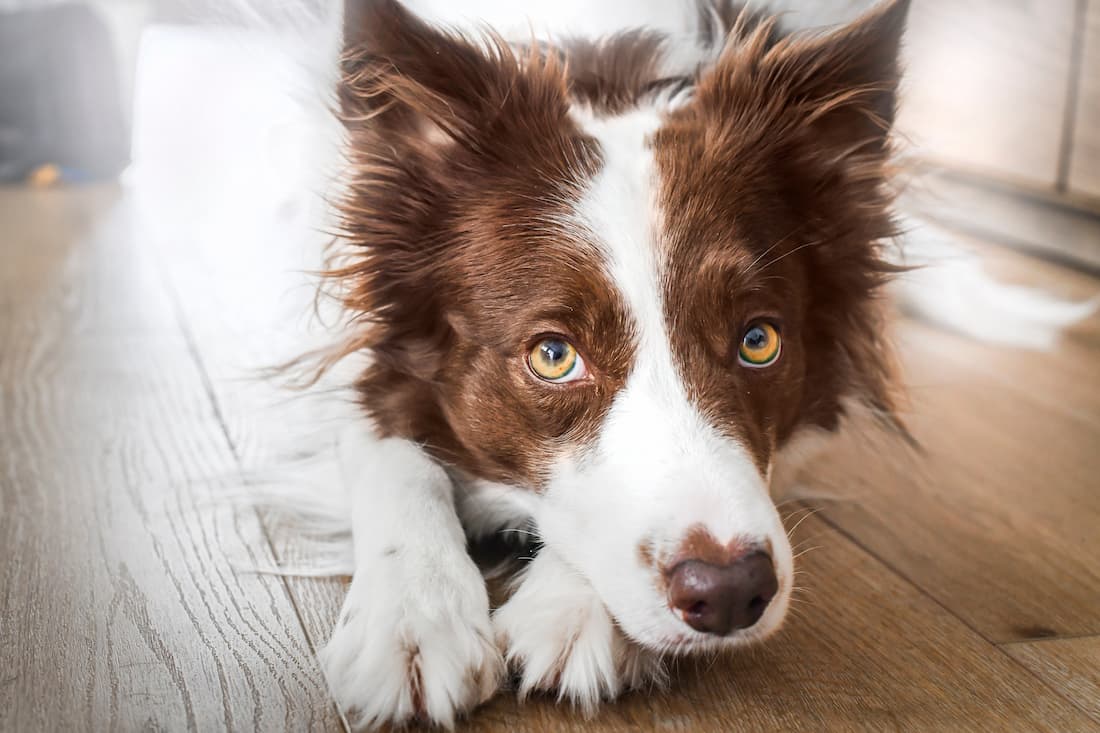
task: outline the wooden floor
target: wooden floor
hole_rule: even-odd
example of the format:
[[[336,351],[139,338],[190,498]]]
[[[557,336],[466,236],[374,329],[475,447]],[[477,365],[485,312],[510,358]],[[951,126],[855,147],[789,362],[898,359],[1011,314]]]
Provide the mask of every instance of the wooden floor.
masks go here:
[[[256,405],[267,398],[233,376],[236,362],[265,346],[267,334],[250,326],[264,309],[264,283],[217,248],[149,246],[114,188],[65,191],[0,190],[0,730],[338,730],[344,725],[329,700],[315,655],[336,612],[343,586],[336,580],[287,580],[238,571],[232,557],[263,564],[300,553],[293,537],[269,532],[254,515],[227,510],[215,500],[280,430],[257,417]],[[588,721],[546,699],[521,707],[503,695],[473,716],[464,729],[482,731],[1100,730],[1100,319],[1092,318],[1048,354],[987,347],[919,324],[903,323],[899,335],[912,393],[910,423],[926,452],[910,460],[891,447],[858,435],[803,476],[824,498],[788,505],[801,562],[799,603],[785,631],[771,643],[728,660],[684,664],[670,692],[631,695]],[[1094,278],[974,242],[1006,276],[1078,297],[1100,293]]]

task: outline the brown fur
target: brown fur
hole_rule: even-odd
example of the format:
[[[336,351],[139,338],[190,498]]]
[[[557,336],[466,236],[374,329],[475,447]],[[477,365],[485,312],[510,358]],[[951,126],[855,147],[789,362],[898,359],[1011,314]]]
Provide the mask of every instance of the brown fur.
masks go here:
[[[341,283],[345,308],[357,316],[357,333],[343,351],[369,349],[375,363],[358,383],[364,406],[383,433],[416,439],[449,463],[479,477],[536,486],[542,481],[539,471],[559,449],[593,434],[630,367],[630,329],[625,311],[602,271],[595,249],[555,222],[579,197],[582,184],[599,166],[599,151],[570,121],[564,69],[558,60],[531,52],[521,58],[497,38],[483,46],[431,30],[393,3],[382,2],[364,22],[373,35],[347,53],[342,98],[354,175],[343,207],[345,238],[352,247],[351,260],[331,273]],[[540,334],[562,334],[578,345],[598,376],[579,388],[542,384],[526,370],[523,359]]]
[[[713,71],[700,81],[693,104],[672,114],[655,139],[654,148],[664,187],[669,272],[666,289],[670,330],[691,394],[713,421],[750,446],[763,473],[771,455],[802,424],[835,429],[845,395],[858,398],[878,410],[890,412],[892,361],[880,322],[878,289],[896,269],[882,258],[881,243],[895,234],[886,170],[889,155],[888,128],[893,116],[898,72],[896,56],[905,15],[905,3],[897,2],[830,36],[772,41],[774,30],[767,22],[741,43],[728,48]],[[783,341],[783,356],[767,369],[732,369],[741,335],[753,320],[766,317],[778,323]]]
[[[577,43],[550,54],[544,49],[515,50],[496,37],[477,42],[429,28],[391,0],[356,5],[348,15],[340,101],[348,135],[349,181],[342,207],[344,255],[329,274],[350,317],[349,337],[327,360],[366,350],[374,362],[357,384],[364,408],[383,433],[421,441],[435,456],[474,476],[538,489],[554,456],[589,443],[631,369],[635,337],[629,315],[609,280],[595,246],[559,223],[601,166],[601,150],[569,117],[569,104],[579,101],[606,115],[643,103],[657,91],[688,82],[696,87],[693,101],[670,115],[652,143],[661,177],[669,269],[665,285],[672,343],[691,396],[718,427],[748,443],[762,471],[774,450],[801,424],[836,427],[843,397],[854,397],[889,415],[892,408],[889,351],[882,339],[877,291],[893,270],[881,257],[880,243],[894,233],[885,174],[897,76],[896,52],[907,3],[898,0],[833,36],[781,40],[773,24],[734,14],[732,5],[720,1],[718,17],[731,39],[715,68],[685,81],[658,77],[662,38],[643,32],[625,33],[603,42]],[[527,349],[546,332],[566,336],[579,348],[593,375],[580,384],[541,384],[524,366]],[[736,346],[747,323],[761,315],[777,319],[784,339],[783,355],[774,367],[754,371],[737,366]]]
[[[609,115],[618,114],[641,105],[662,91],[683,86],[687,79],[662,77],[659,68],[662,50],[666,40],[662,34],[641,30],[628,30],[605,39],[575,39],[562,46],[561,52],[568,65],[570,94],[573,98]]]
[[[604,115],[616,115],[651,102],[660,95],[670,95],[694,85],[698,80],[698,68],[686,74],[670,75],[662,74],[661,63],[672,41],[659,32],[640,29],[629,29],[605,38],[595,39],[583,38],[563,39],[557,48],[543,47],[543,53],[555,53],[567,65],[567,82],[571,98]],[[699,43],[709,47],[721,47],[728,38],[740,40],[759,29],[766,17],[729,0],[696,0],[699,19]],[[774,28],[769,26],[769,35],[775,36]]]
[[[669,558],[665,558],[660,564],[660,571],[665,575],[672,571],[678,563],[685,559],[695,560],[721,567],[730,565],[753,549],[740,538],[736,538],[725,544],[719,542],[701,523],[689,529],[677,551]]]

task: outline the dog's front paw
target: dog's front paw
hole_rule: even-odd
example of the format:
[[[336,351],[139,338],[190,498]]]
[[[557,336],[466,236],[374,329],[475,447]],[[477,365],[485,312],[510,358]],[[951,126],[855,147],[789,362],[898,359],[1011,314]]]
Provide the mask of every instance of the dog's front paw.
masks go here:
[[[356,727],[372,728],[385,723],[426,722],[451,728],[458,717],[496,693],[504,673],[503,660],[493,641],[485,587],[476,571],[461,584],[437,578],[421,589],[375,581],[368,576],[354,580],[336,628],[320,657],[337,703]]]
[[[616,626],[597,595],[586,582],[565,568],[549,568],[534,566],[512,597],[494,613],[493,622],[498,641],[509,665],[519,675],[519,693],[522,698],[535,690],[556,693],[559,699],[571,701],[590,714],[601,701],[612,699],[625,689],[664,684],[666,676],[658,655],[630,642]]]

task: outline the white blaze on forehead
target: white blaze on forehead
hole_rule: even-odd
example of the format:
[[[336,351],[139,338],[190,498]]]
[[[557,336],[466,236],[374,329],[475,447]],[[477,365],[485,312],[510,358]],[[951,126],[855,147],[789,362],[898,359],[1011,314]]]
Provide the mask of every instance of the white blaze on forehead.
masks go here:
[[[619,116],[584,120],[581,125],[600,143],[603,164],[578,206],[577,217],[591,233],[604,254],[611,279],[619,290],[633,319],[637,344],[634,366],[626,386],[617,398],[604,427],[602,443],[611,438],[608,429],[624,419],[642,425],[659,416],[651,413],[663,410],[667,420],[695,422],[695,411],[688,402],[682,382],[672,358],[664,311],[664,294],[661,285],[664,266],[659,248],[660,215],[657,197],[657,174],[650,142],[661,121],[655,110],[643,108]]]
[[[660,283],[662,265],[657,252],[658,211],[656,197],[656,172],[650,138],[660,126],[660,118],[654,109],[639,109],[615,117],[595,117],[575,108],[574,115],[584,131],[596,139],[601,147],[602,166],[578,206],[577,217],[582,225],[591,232],[607,259],[609,272],[638,322],[641,338],[662,336],[665,332]]]
[[[649,421],[655,419],[668,430],[650,430],[636,437],[644,443],[649,440],[667,441],[671,434],[683,435],[710,430],[688,397],[672,352],[665,313],[663,279],[665,266],[660,245],[662,220],[658,199],[658,179],[650,138],[660,126],[660,116],[653,108],[641,108],[616,117],[581,119],[582,128],[600,143],[603,164],[578,206],[577,216],[606,257],[608,273],[621,294],[632,317],[638,345],[632,372],[610,413],[607,428],[622,420],[657,427]]]
[[[636,346],[630,373],[607,414],[594,445],[578,454],[563,455],[552,471],[548,486],[534,512],[542,540],[590,581],[628,636],[656,647],[681,637],[690,630],[669,608],[655,568],[639,560],[639,547],[653,548],[664,561],[677,552],[690,530],[703,526],[722,544],[734,539],[771,543],[783,589],[753,633],[768,633],[783,618],[791,577],[791,550],[764,481],[747,449],[712,426],[691,399],[671,347],[664,298],[665,255],[658,174],[649,140],[661,123],[657,111],[640,109],[618,117],[598,118],[577,111],[576,120],[601,146],[602,165],[577,204],[573,222],[601,251],[609,278],[620,293],[632,321]]]
[[[697,486],[700,504],[726,498],[726,509],[734,509],[742,492],[757,493],[762,483],[747,450],[712,427],[690,399],[671,347],[666,316],[663,279],[666,265],[661,244],[663,219],[659,204],[658,175],[650,142],[661,121],[656,110],[642,108],[617,117],[597,118],[575,113],[583,129],[600,143],[603,165],[577,206],[577,219],[590,233],[605,256],[610,277],[619,290],[633,319],[637,345],[632,371],[624,388],[617,396],[601,432],[597,451],[605,455],[620,452],[645,458],[634,462],[630,469],[639,471],[638,480],[660,481],[678,475]],[[699,518],[704,521],[714,518],[714,536],[721,538],[731,529],[712,511]],[[691,491],[679,492],[678,500],[691,502]],[[731,464],[743,464],[744,471],[731,475]]]

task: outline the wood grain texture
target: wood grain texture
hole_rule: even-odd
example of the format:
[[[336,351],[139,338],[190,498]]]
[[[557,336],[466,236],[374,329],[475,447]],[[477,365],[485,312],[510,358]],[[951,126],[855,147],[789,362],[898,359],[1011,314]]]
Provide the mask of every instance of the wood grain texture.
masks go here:
[[[1073,139],[1071,154],[1069,187],[1071,191],[1100,199],[1100,1],[1089,0],[1084,31],[1084,45],[1080,71]]]
[[[955,0],[914,0],[911,10],[906,52],[907,71],[899,127],[911,138],[920,155],[1003,178],[1022,181],[1040,187],[1053,188],[1058,170],[1063,120],[1067,105],[1075,0],[1023,0],[1009,3],[993,0],[960,3]]]
[[[318,421],[311,400],[285,386],[289,378],[265,376],[270,368],[300,355],[309,336],[315,281],[305,273],[317,271],[326,238],[318,233],[301,197],[284,205],[251,195],[249,181],[229,180],[221,191],[211,192],[192,180],[186,190],[189,206],[182,210],[159,184],[164,180],[179,186],[179,176],[167,169],[151,188],[154,195],[142,200],[143,219],[151,223],[147,232],[193,347],[198,354],[238,466],[246,479],[232,488],[248,492],[250,483],[271,479],[280,483],[294,464],[294,457],[310,449]],[[345,589],[342,578],[285,577],[312,651],[320,650],[328,639]],[[279,532],[274,524],[268,534],[277,565],[306,568],[317,560],[307,540],[291,531]],[[226,197],[240,203],[230,208],[219,204]],[[333,487],[317,486],[317,491],[329,491]]]
[[[281,580],[233,571],[230,559],[261,564],[299,558],[305,550],[293,535],[270,534],[251,515],[218,508],[218,493],[240,484],[239,468],[273,459],[281,426],[264,421],[271,393],[238,371],[281,337],[268,327],[286,316],[270,304],[287,286],[278,273],[294,266],[278,256],[255,266],[263,232],[240,252],[185,237],[153,247],[133,230],[113,191],[0,194],[0,460],[0,730],[93,729],[341,729],[313,657],[329,630],[343,591],[340,580]],[[902,337],[916,389],[912,421],[929,454],[908,463],[898,446],[858,434],[808,471],[816,485],[846,497],[796,529],[803,592],[786,630],[770,644],[724,659],[682,664],[672,690],[632,694],[588,720],[547,698],[521,706],[506,693],[472,716],[464,731],[971,730],[1100,730],[1087,703],[1096,682],[1087,674],[1092,652],[993,642],[1056,634],[1095,633],[1099,596],[1095,446],[1100,428],[1100,320],[1079,327],[1052,355],[987,348],[924,326],[903,324]],[[1068,295],[1093,294],[1098,280],[975,244],[999,273],[1019,281],[1055,286]]]
[[[1004,645],[1004,650],[1039,677],[1091,716],[1094,721],[1100,724],[1100,637],[1076,638]]]
[[[752,729],[773,730],[817,730],[830,727],[854,729],[989,729],[1007,726],[1073,730],[1089,730],[1088,720],[1018,667],[1001,652],[839,534],[811,520],[801,527],[803,540],[821,534],[827,550],[810,552],[804,570],[814,601],[792,621],[789,633],[776,644],[715,665],[704,672],[688,664],[672,691],[651,696],[634,695],[608,708],[590,722],[544,698],[522,707],[507,693],[470,718],[469,730],[635,730],[639,729],[706,730]],[[221,410],[247,461],[264,461],[278,440],[262,417],[264,400],[255,387],[233,378],[236,367],[268,349],[280,322],[255,304],[269,302],[278,291],[268,286],[278,278],[277,256],[254,268],[222,267],[224,247],[186,239],[190,246],[166,245],[171,277],[213,380]],[[299,580],[292,584],[299,612],[316,648],[326,640],[343,593],[339,581]],[[280,558],[293,564],[303,550],[292,536],[273,534]],[[848,473],[867,459],[864,452],[845,468]],[[820,601],[830,605],[821,616],[812,615]],[[965,684],[968,679],[983,679],[981,686]],[[1093,281],[1085,277],[1076,287],[1085,288]],[[948,386],[948,395],[956,399],[959,392]],[[935,521],[938,516],[930,512],[923,520]],[[265,239],[249,235],[245,242]],[[1035,707],[1021,701],[1037,699]]]
[[[965,338],[911,323],[900,333],[913,406],[906,417],[925,454],[911,457],[883,446],[876,461],[861,460],[875,436],[852,432],[803,474],[806,485],[837,500],[826,502],[825,516],[989,640],[1008,641],[1048,636],[1100,633],[1100,564],[1100,533],[1096,532],[1100,495],[1095,489],[1100,460],[1095,448],[1100,438],[1098,370],[1100,366],[1100,323],[1095,316],[1050,353],[1027,353],[978,345]],[[1015,257],[1013,268],[1009,257],[1000,269],[1036,284],[1058,269]],[[1063,272],[1057,277],[1070,293],[1097,292],[1096,280]]]
[[[937,605],[813,516],[800,525],[794,540],[804,548],[815,547],[801,557],[805,588],[788,627],[767,645],[726,658],[682,664],[672,691],[633,693],[587,720],[547,699],[535,699],[522,708],[510,697],[499,697],[473,716],[463,731],[594,731],[623,733],[642,730],[697,731],[883,731],[887,730],[970,731],[1013,730],[1060,731],[1095,730],[1088,718]]]
[[[0,730],[205,730],[338,728],[338,721],[284,585],[276,579],[236,571],[226,559],[231,555],[270,563],[262,530],[256,518],[219,508],[212,499],[237,474],[233,456],[160,275],[131,229],[128,213],[112,190],[94,189],[64,192],[0,191],[0,216],[4,233],[0,256],[0,574]]]

